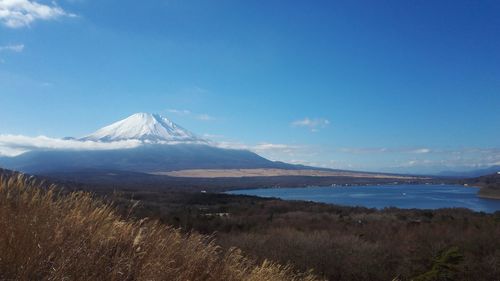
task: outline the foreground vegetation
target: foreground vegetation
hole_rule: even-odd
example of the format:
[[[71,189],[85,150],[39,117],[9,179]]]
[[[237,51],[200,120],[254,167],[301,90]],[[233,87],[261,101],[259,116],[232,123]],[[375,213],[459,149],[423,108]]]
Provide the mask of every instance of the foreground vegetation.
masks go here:
[[[17,174],[0,170],[4,175],[0,181],[0,279],[25,280],[316,280],[311,274],[297,274],[312,269],[316,275],[329,280],[500,280],[500,212],[493,214],[477,213],[466,209],[418,210],[387,209],[380,211],[372,209],[336,206],[307,202],[294,202],[245,196],[239,196],[162,187],[135,188],[112,185],[67,185],[64,193]],[[94,192],[94,198],[82,191],[68,192],[73,188]]]
[[[48,187],[31,178],[12,173],[0,176],[0,280],[256,280],[317,280],[310,274],[297,274],[288,266],[282,266],[264,259],[257,264],[246,258],[235,248],[224,250],[217,246],[210,237],[191,232],[182,234],[179,230],[148,219],[134,220],[117,215],[113,208],[93,198],[86,193],[76,192],[63,194],[54,187]]]
[[[149,217],[157,218],[166,224],[178,226],[188,233],[194,230],[207,234],[215,233],[216,241],[226,249],[237,247],[254,259],[261,261],[269,259],[279,263],[290,263],[299,270],[314,269],[314,272],[330,280],[489,280],[500,280],[500,212],[493,214],[478,213],[465,209],[416,210],[387,209],[380,211],[364,208],[344,207],[307,202],[292,202],[246,196],[161,190],[122,189],[111,193],[109,188],[94,191],[119,205],[123,211],[129,210],[129,205],[139,203],[132,214],[138,218]]]

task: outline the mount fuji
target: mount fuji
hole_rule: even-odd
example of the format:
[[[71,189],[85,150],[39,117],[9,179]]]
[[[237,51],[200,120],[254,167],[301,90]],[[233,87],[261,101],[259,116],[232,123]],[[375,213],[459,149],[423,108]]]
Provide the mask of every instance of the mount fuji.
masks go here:
[[[215,143],[200,137],[176,124],[167,118],[157,114],[137,113],[122,120],[102,128],[91,134],[79,139],[70,138],[83,143],[110,144],[116,142],[131,141],[140,145],[130,148],[90,150],[80,149],[37,149],[12,157],[0,157],[0,167],[35,174],[67,173],[92,170],[106,171],[122,171],[146,173],[156,173],[192,169],[244,169],[265,168],[296,169],[297,166],[280,162],[271,161],[247,150],[227,149],[217,147]]]
[[[176,124],[167,118],[158,114],[136,113],[122,120],[102,128],[95,132],[79,140],[89,141],[109,142],[127,140],[138,140],[151,143],[170,143],[174,142],[183,143],[191,143],[208,144],[208,141],[199,137],[187,130]]]

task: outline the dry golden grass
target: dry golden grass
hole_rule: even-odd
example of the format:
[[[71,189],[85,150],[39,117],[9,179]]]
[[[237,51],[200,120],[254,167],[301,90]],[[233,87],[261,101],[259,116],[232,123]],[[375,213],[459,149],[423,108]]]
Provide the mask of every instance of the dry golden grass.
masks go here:
[[[261,264],[256,264],[244,257],[237,248],[223,253],[211,238],[194,233],[186,236],[177,230],[154,221],[122,219],[117,215],[112,207],[92,198],[89,194],[81,193],[59,194],[54,186],[46,188],[34,179],[19,175],[0,177],[0,280],[188,280],[192,281],[199,280],[317,280],[311,273],[297,274],[288,266],[283,266],[266,261]]]
[[[163,172],[156,172],[150,173],[156,175],[165,175],[175,177],[204,178],[230,178],[253,177],[265,177],[288,176],[301,176],[324,177],[342,177],[365,178],[390,179],[397,180],[407,180],[428,179],[430,178],[424,177],[404,176],[387,174],[365,173],[360,172],[338,171],[316,170],[306,169],[292,170],[269,168],[257,168],[253,169],[192,169]]]

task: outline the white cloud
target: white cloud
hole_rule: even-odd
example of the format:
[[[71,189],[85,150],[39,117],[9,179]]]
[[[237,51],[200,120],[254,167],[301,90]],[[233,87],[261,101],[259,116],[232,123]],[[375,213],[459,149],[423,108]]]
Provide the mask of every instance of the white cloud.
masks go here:
[[[316,132],[320,129],[318,128],[323,128],[327,127],[330,123],[331,122],[327,119],[323,118],[315,118],[311,119],[306,117],[306,118],[299,120],[294,121],[290,124],[295,127],[305,127],[309,128],[312,132]]]
[[[239,142],[229,141],[221,141],[212,143],[216,146],[220,148],[232,149],[249,150],[254,152],[262,156],[271,160],[280,161],[290,162],[290,159],[297,157],[307,158],[316,156],[316,151],[311,147],[300,145],[296,145],[276,143],[263,142],[256,144],[247,144]]]
[[[15,156],[31,150],[42,149],[53,149],[76,150],[100,150],[123,149],[136,147],[142,144],[142,142],[135,140],[119,141],[115,142],[105,143],[90,141],[70,140],[45,137],[47,136],[30,137],[19,135],[0,135],[0,155],[9,156]]]
[[[215,118],[207,114],[200,114],[196,116],[197,119],[203,121],[211,121],[215,119]]]
[[[228,141],[222,140],[224,141],[219,141],[212,143],[216,146],[220,148],[229,149],[233,149],[250,150],[252,146],[240,142],[232,141]]]
[[[252,150],[256,152],[262,152],[260,153],[269,152],[292,153],[302,148],[301,146],[283,144],[265,143],[261,143],[250,147],[250,150]]]
[[[353,154],[365,154],[382,153],[390,151],[386,148],[377,148],[367,147],[355,148],[349,147],[347,148],[342,148],[338,149],[339,152]]]
[[[343,153],[358,154],[374,154],[387,153],[420,154],[426,154],[430,153],[435,152],[437,152],[428,148],[396,148],[374,147],[362,147],[360,148],[342,148],[338,149],[338,151]]]
[[[429,165],[438,163],[440,162],[438,162],[427,159],[424,159],[420,160],[410,160],[399,165],[402,167],[411,167],[421,165]],[[443,164],[444,163],[439,163],[441,164]]]
[[[7,157],[16,156],[22,154],[30,150],[22,149],[18,149],[6,146],[0,145],[0,157],[3,156],[9,156]]]
[[[410,151],[411,153],[420,154],[426,154],[432,152],[431,149],[425,148],[420,148],[418,149],[417,149]]]
[[[191,111],[183,109],[167,109],[168,112],[174,114],[186,116],[184,115],[190,115],[191,113]]]
[[[262,143],[255,146],[254,145],[254,149],[259,150],[266,150],[283,149],[287,149],[292,147],[292,146],[284,144],[263,143]]]
[[[13,52],[17,52],[18,53],[23,51],[25,46],[23,45],[25,44],[17,44],[13,45],[10,45],[0,46],[0,52],[7,51]]]
[[[378,171],[413,173],[435,173],[445,170],[464,170],[482,168],[500,164],[500,148],[463,148],[449,149],[421,147],[400,147],[390,148],[386,147],[346,148],[330,148],[322,146],[298,145],[264,142],[252,145],[239,142],[228,142],[218,142],[218,147],[251,150],[268,159],[297,164],[338,169]]]
[[[46,5],[33,0],[0,0],[0,22],[6,26],[12,28],[19,28],[28,26],[35,21],[40,20],[51,20],[63,17],[74,17],[75,15],[65,11],[54,2],[50,5]]]
[[[484,168],[500,164],[500,148],[463,148],[461,149],[450,149],[432,150],[433,154],[427,154],[420,156],[415,156],[411,159],[403,159],[396,161],[394,166],[388,168],[406,168],[419,169],[428,173],[434,173],[445,170],[454,170],[461,171]]]
[[[254,145],[249,145],[237,142],[220,141],[222,142],[216,142],[216,146],[221,148],[236,149],[243,149],[250,150],[256,152],[290,152],[301,148],[301,146],[282,144],[269,143],[265,142]]]
[[[203,134],[204,139],[205,138],[212,139],[222,139],[226,137],[224,135],[216,134],[212,134],[207,133]]]

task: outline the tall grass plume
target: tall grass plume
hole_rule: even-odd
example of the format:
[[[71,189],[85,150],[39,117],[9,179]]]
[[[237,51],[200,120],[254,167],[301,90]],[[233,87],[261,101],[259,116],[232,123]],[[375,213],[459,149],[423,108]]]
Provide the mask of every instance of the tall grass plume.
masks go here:
[[[139,221],[120,217],[112,207],[83,192],[76,192],[63,194],[54,186],[47,186],[33,178],[18,174],[0,176],[0,280],[183,280],[195,281],[200,280],[318,280],[311,273],[295,273],[291,267],[277,264],[267,261],[258,264],[244,257],[240,250],[234,248],[223,252],[210,237],[194,233],[187,235],[174,228],[144,219]]]

